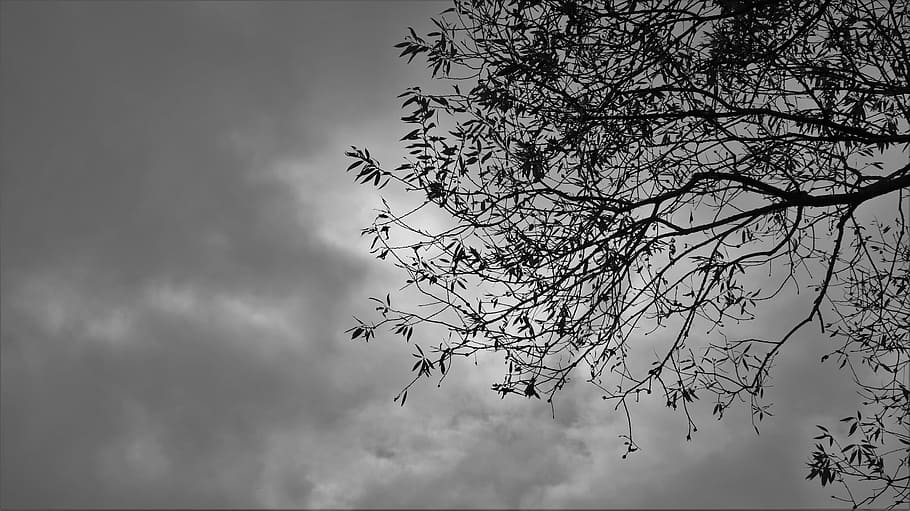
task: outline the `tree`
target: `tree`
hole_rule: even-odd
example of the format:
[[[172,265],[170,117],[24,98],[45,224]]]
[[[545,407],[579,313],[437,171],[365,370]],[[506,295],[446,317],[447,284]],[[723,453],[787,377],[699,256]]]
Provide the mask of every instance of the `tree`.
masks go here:
[[[857,506],[887,500],[894,505],[910,501],[910,298],[910,235],[907,218],[910,177],[910,6],[906,0],[807,0],[752,1],[640,0],[596,2],[577,0],[459,0],[433,21],[437,29],[422,37],[413,30],[398,47],[409,62],[423,54],[437,89],[410,88],[403,94],[409,158],[394,170],[384,169],[365,148],[349,151],[359,181],[381,187],[392,181],[421,200],[416,209],[396,213],[387,202],[363,234],[372,238],[372,253],[390,259],[408,275],[406,286],[425,300],[417,307],[393,307],[390,294],[377,299],[377,321],[356,321],[351,337],[370,340],[382,326],[410,340],[415,326],[443,328],[444,340],[431,349],[416,348],[415,377],[396,398],[403,404],[411,384],[438,371],[443,378],[454,359],[498,351],[508,364],[495,392],[553,400],[572,377],[585,379],[627,416],[626,454],[636,450],[629,406],[643,394],[655,394],[688,417],[688,439],[697,428],[692,413],[695,400],[710,397],[718,417],[737,402],[749,403],[754,424],[769,412],[764,397],[775,357],[809,329],[820,328],[836,347],[821,362],[833,361],[854,379],[863,402],[844,438],[822,426],[808,465],[808,478],[843,485],[843,499]],[[769,299],[796,291],[807,306],[805,316],[777,338],[737,337],[742,322],[760,319]],[[444,212],[453,225],[432,232],[418,224],[425,207]]]

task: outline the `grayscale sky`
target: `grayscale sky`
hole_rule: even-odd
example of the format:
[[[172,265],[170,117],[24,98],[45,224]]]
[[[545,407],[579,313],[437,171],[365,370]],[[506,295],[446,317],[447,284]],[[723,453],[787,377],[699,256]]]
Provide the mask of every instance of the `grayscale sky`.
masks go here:
[[[501,400],[488,388],[498,377],[499,361],[481,357],[477,366],[462,363],[440,389],[431,384],[413,389],[403,409],[391,399],[408,378],[410,346],[391,336],[367,343],[349,341],[350,316],[370,310],[368,299],[401,283],[391,267],[370,257],[359,232],[380,202],[375,190],[353,184],[343,152],[350,145],[367,146],[385,163],[397,166],[402,151],[398,92],[427,78],[422,65],[405,65],[393,47],[410,26],[420,27],[446,3],[417,1],[224,3],[144,2],[1,2],[0,7],[0,231],[2,235],[2,451],[1,507],[754,507],[833,506],[826,490],[804,479],[815,424],[833,422],[854,410],[852,388],[837,370],[816,364],[825,346],[812,334],[790,344],[776,371],[773,412],[756,436],[742,407],[720,423],[703,414],[694,441],[685,442],[685,418],[649,401],[635,409],[640,453],[621,461],[623,421],[591,388],[571,387],[558,403],[556,421],[543,401]],[[770,335],[786,326],[780,321],[808,308],[805,296],[776,302],[774,320],[747,327]]]

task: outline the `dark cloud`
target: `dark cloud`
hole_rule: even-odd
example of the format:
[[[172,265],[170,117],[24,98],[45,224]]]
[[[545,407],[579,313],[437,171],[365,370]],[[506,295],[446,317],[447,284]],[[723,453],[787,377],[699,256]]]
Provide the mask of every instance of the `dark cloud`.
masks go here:
[[[332,427],[350,408],[372,396],[370,382],[343,382],[339,374],[351,371],[339,345],[350,290],[367,276],[358,259],[321,241],[296,191],[267,172],[276,159],[319,153],[336,135],[337,123],[320,105],[338,100],[325,92],[325,82],[352,74],[334,66],[366,59],[367,71],[382,67],[361,54],[352,61],[331,55],[362,43],[324,44],[337,34],[318,19],[345,16],[316,5],[273,4],[268,10],[241,4],[105,3],[4,3],[0,46],[3,82],[0,160],[2,168],[3,361],[2,498],[5,506],[251,506],[262,502],[264,456],[270,436],[285,427],[313,432]],[[274,486],[292,503],[305,502],[312,485],[303,473],[285,473]],[[245,320],[249,303],[286,315],[291,330],[280,332]],[[389,16],[353,15],[362,30]]]
[[[9,268],[80,263],[100,266],[121,280],[141,279],[153,271],[247,285],[259,282],[270,289],[301,265],[300,249],[311,251],[309,265],[332,259],[315,247],[302,246],[305,232],[294,224],[292,197],[277,184],[252,180],[262,163],[251,154],[237,154],[231,139],[251,131],[267,143],[258,149],[266,154],[318,146],[323,136],[318,129],[306,129],[292,109],[305,98],[304,63],[294,61],[293,45],[276,37],[255,41],[193,17],[190,6],[174,4],[45,4],[34,6],[10,5],[4,28],[3,162],[4,264]]]
[[[66,328],[56,336],[29,326],[27,322],[11,316],[12,327],[5,327],[3,349],[4,475],[4,500],[8,505],[67,506],[121,506],[141,503],[151,506],[195,505],[218,506],[255,505],[263,444],[273,429],[293,425],[319,429],[335,423],[352,402],[341,392],[330,392],[325,367],[339,366],[330,350],[314,342],[303,348],[252,328],[226,330],[215,322],[198,317],[181,317],[147,308],[134,317],[128,341],[114,346],[80,334],[76,328]],[[145,452],[130,454],[145,441]],[[143,473],[149,463],[162,466]]]

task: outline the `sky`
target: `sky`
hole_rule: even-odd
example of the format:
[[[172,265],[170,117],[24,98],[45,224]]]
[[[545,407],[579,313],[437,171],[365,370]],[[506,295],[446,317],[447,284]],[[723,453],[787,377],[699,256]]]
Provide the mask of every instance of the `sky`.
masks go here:
[[[381,202],[376,190],[354,184],[343,153],[351,145],[368,147],[386,165],[397,166],[403,154],[398,93],[428,79],[422,64],[406,65],[393,47],[411,26],[422,27],[448,4],[428,1],[170,2],[1,2],[0,7],[0,315],[0,406],[0,507],[429,507],[488,508],[831,507],[830,490],[804,478],[815,427],[852,413],[855,400],[848,380],[831,367],[816,364],[827,346],[814,334],[789,344],[776,369],[772,412],[755,435],[743,406],[719,423],[703,412],[693,441],[685,442],[685,419],[654,400],[634,409],[639,453],[621,460],[624,420],[589,387],[569,387],[558,402],[556,420],[542,400],[500,399],[488,387],[500,378],[501,363],[489,357],[457,368],[440,389],[430,383],[411,390],[404,408],[391,400],[408,379],[410,347],[391,334],[365,344],[343,332],[371,308],[367,298],[401,286],[402,276],[368,254],[369,240],[358,237]],[[776,319],[809,309],[805,294],[774,303]],[[769,335],[787,326],[773,321],[748,326]]]

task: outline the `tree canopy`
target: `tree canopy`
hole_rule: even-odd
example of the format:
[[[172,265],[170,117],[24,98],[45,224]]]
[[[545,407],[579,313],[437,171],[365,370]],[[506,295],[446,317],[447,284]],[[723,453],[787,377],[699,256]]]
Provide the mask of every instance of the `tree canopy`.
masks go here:
[[[376,320],[359,320],[348,332],[369,341],[384,326],[410,342],[415,328],[440,327],[446,334],[433,346],[416,346],[413,381],[395,398],[404,403],[408,388],[422,377],[445,376],[453,361],[488,351],[505,356],[504,377],[491,388],[501,394],[554,400],[572,377],[593,384],[628,420],[624,455],[637,450],[630,406],[643,394],[653,394],[688,417],[688,439],[697,428],[693,402],[708,399],[718,417],[738,402],[750,407],[754,424],[769,412],[764,396],[776,357],[813,328],[829,337],[830,349],[820,363],[836,363],[855,383],[863,402],[844,436],[822,425],[807,465],[807,478],[844,486],[841,498],[855,505],[910,501],[910,230],[907,220],[910,179],[910,4],[905,0],[715,0],[590,1],[576,0],[459,0],[432,21],[436,30],[421,36],[413,30],[398,47],[408,60],[426,60],[434,90],[412,87],[402,93],[408,158],[394,169],[384,167],[365,149],[352,148],[350,168],[358,180],[381,188],[392,182],[419,200],[418,208],[399,211],[387,203],[365,230],[377,258],[392,260],[406,275],[405,286],[423,298],[417,307],[398,307],[390,294],[378,299]],[[744,322],[764,320],[770,299],[797,292],[805,313],[777,337],[742,337]],[[443,212],[452,225],[434,231],[418,222],[422,208]]]

